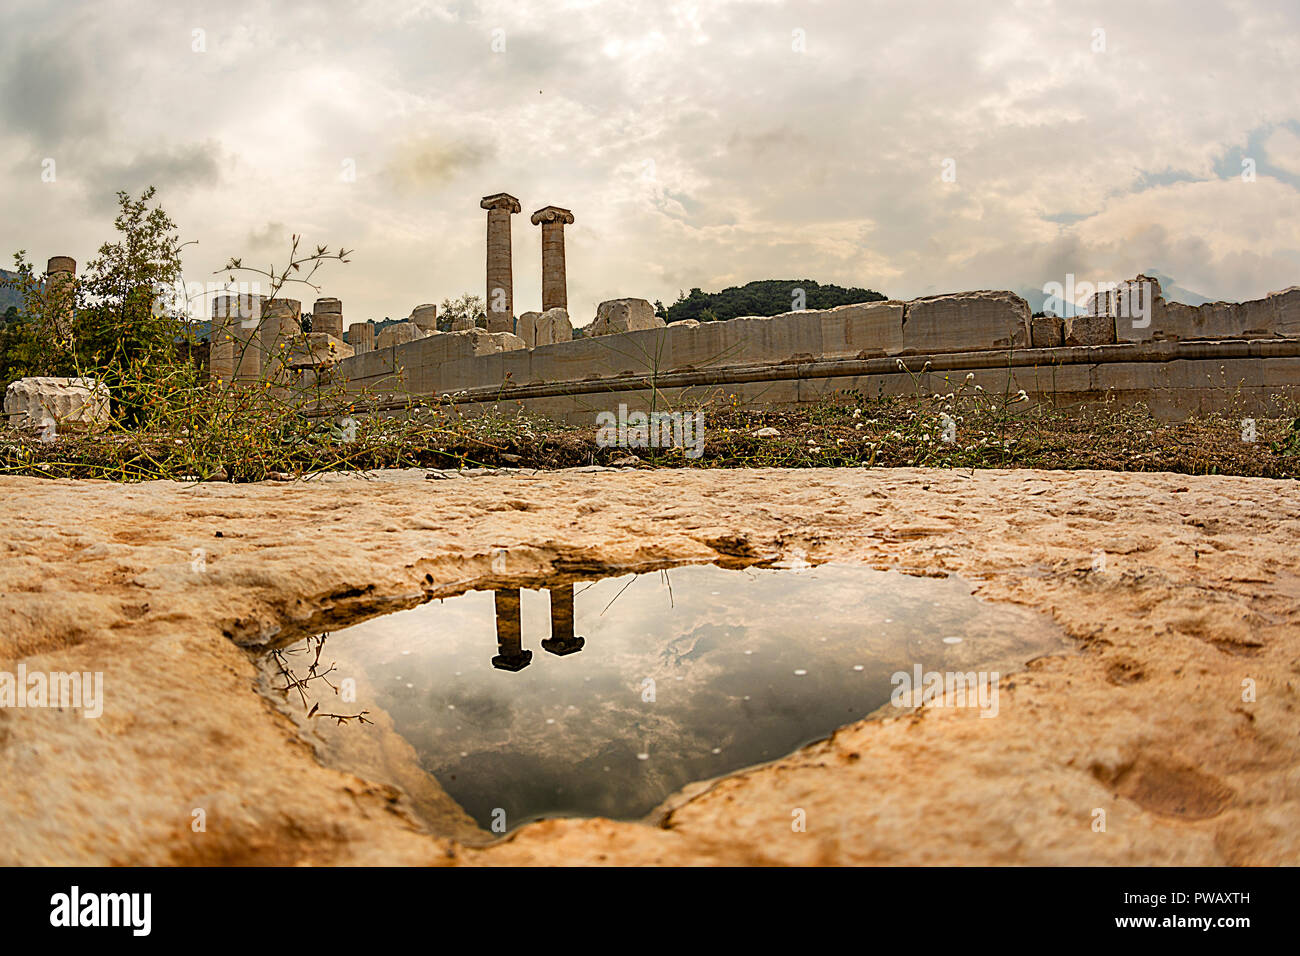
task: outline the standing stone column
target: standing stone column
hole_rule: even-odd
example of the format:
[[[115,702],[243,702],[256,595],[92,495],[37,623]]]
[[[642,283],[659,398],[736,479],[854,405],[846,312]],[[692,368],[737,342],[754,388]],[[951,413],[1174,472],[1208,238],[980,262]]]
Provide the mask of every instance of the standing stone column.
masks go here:
[[[347,344],[353,349],[354,355],[374,350],[375,346],[374,324],[367,322],[349,324],[347,336]]]
[[[238,328],[238,296],[228,295],[213,296],[209,340],[209,382],[224,388],[230,386],[234,379],[238,358],[236,335]]]
[[[262,317],[258,327],[257,339],[261,356],[261,376],[264,380],[283,385],[292,377],[289,368],[289,349],[294,336],[300,334],[301,302],[297,300],[281,299],[277,298],[266,303],[262,311]]]
[[[485,306],[488,332],[514,332],[511,229],[511,215],[520,212],[522,207],[516,198],[506,193],[500,193],[482,198],[480,205],[487,210],[486,271],[486,293]]]
[[[319,298],[314,304],[312,314],[312,331],[327,333],[341,340],[343,336],[343,317],[341,300],[334,298]]]
[[[522,648],[520,602],[521,598],[519,589],[502,589],[494,592],[498,649],[498,654],[493,657],[491,662],[494,668],[512,671],[520,671],[531,662],[532,652]]]
[[[540,224],[542,228],[542,309],[563,308],[567,310],[567,288],[564,241],[564,225],[574,223],[574,217],[570,210],[548,205],[532,214],[531,221],[534,225]]]
[[[76,260],[66,256],[54,256],[47,261],[46,287],[47,305],[55,334],[60,340],[71,336],[75,301],[75,282]]]
[[[550,588],[551,636],[542,641],[542,647],[550,653],[560,656],[565,656],[580,651],[585,644],[585,638],[574,635],[574,597],[573,584],[560,587]]]
[[[243,384],[255,383],[260,379],[262,366],[259,333],[259,329],[266,300],[264,296],[252,294],[217,297],[216,302],[223,302],[227,321],[226,327],[233,339],[234,357],[234,380]]]

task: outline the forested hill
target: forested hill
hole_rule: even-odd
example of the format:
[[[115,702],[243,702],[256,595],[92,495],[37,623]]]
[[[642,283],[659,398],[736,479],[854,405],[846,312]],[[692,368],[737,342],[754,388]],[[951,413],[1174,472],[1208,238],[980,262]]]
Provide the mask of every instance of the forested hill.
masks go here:
[[[21,307],[22,303],[22,297],[18,290],[7,284],[4,280],[15,278],[17,274],[0,268],[0,322],[4,314],[10,306]]]
[[[795,289],[803,289],[804,299],[803,307],[810,309],[823,309],[841,305],[883,300],[887,297],[876,291],[855,287],[847,288],[832,284],[823,285],[808,279],[784,280],[771,279],[753,281],[738,287],[730,287],[715,293],[707,293],[696,287],[665,308],[661,302],[656,302],[656,312],[669,323],[689,319],[703,321],[721,321],[743,316],[770,316],[792,311],[797,307]]]

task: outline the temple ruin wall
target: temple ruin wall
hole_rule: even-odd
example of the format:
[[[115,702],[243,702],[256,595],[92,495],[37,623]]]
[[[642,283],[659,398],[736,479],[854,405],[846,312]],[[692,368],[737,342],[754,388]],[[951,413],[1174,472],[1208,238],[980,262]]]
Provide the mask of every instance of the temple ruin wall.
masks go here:
[[[1263,414],[1278,394],[1289,395],[1300,385],[1300,287],[1251,301],[1191,307],[1164,301],[1156,285],[1148,324],[1113,315],[1092,315],[1075,320],[1032,320],[1027,303],[1011,292],[986,291],[880,302],[700,324],[691,323],[584,338],[529,349],[516,335],[479,330],[435,335],[342,359],[335,372],[349,389],[379,397],[381,410],[400,410],[414,398],[454,402],[470,412],[506,404],[565,420],[589,422],[594,412],[626,403],[630,409],[686,405],[726,395],[745,403],[778,404],[817,401],[836,391],[856,390],[868,396],[948,391],[970,371],[986,391],[1023,390],[1032,397],[1061,404],[1106,400],[1146,403],[1163,418],[1234,407]],[[1065,345],[1086,335],[1092,344]]]

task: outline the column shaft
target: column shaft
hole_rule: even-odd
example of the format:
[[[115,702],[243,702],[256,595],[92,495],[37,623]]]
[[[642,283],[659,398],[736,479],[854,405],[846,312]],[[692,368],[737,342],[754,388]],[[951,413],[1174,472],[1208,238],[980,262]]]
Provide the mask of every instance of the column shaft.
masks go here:
[[[487,316],[488,332],[514,332],[511,226],[511,210],[506,207],[489,208],[487,218],[486,285],[485,311]]]
[[[557,307],[567,309],[567,284],[565,264],[564,231],[564,221],[557,220],[542,222],[542,307],[544,311]]]

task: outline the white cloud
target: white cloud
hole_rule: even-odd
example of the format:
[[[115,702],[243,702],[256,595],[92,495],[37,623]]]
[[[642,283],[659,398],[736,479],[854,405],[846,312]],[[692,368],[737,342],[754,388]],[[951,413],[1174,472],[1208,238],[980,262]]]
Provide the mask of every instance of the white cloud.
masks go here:
[[[1142,8],[1114,0],[1086,5],[1025,1],[992,16],[983,5],[952,2],[692,2],[328,3],[309,21],[286,18],[261,0],[231,0],[182,8],[165,3],[18,5],[0,42],[1,199],[0,248],[87,257],[109,232],[105,191],[150,179],[189,239],[187,269],[200,280],[232,255],[271,255],[266,239],[279,231],[357,248],[354,263],[326,270],[324,293],[343,297],[348,320],[406,315],[412,306],[483,286],[483,195],[506,189],[526,207],[514,224],[516,303],[521,310],[540,304],[539,237],[526,214],[550,202],[573,209],[568,262],[572,312],[584,324],[602,298],[631,295],[672,300],[678,290],[765,278],[803,278],[874,287],[898,297],[965,288],[1034,287],[1067,272],[1159,270],[1211,297],[1248,297],[1300,281],[1296,187],[1265,174],[1253,185],[1215,171],[1262,130],[1271,166],[1300,176],[1293,64],[1300,60],[1300,9],[1259,2],[1199,2]],[[41,183],[40,160],[57,159],[58,183]],[[957,183],[940,182],[940,163],[956,160]],[[205,30],[206,53],[191,51],[194,28]],[[505,52],[492,53],[492,30],[505,30]],[[1106,52],[1090,49],[1097,27],[1106,29]],[[1161,182],[1171,169],[1203,182]],[[806,52],[791,49],[794,29],[804,31]],[[356,182],[339,179],[346,160],[355,163]]]

